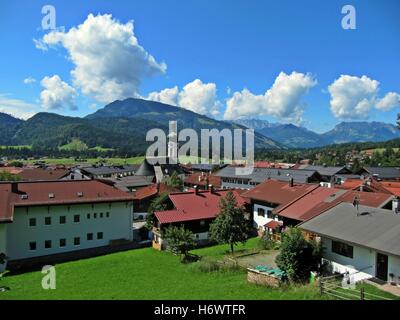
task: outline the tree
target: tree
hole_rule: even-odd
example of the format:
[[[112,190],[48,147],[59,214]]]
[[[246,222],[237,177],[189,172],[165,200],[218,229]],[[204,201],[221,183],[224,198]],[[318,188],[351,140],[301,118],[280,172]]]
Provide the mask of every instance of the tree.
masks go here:
[[[0,181],[19,181],[20,179],[20,177],[18,175],[12,174],[8,172],[3,170],[2,172],[0,169]]]
[[[238,206],[236,199],[232,192],[230,190],[225,197],[220,199],[220,211],[215,220],[210,224],[210,238],[215,241],[222,244],[225,243],[230,245],[231,252],[233,253],[234,247],[238,243],[245,243],[249,236],[250,227],[249,222],[246,218],[244,208]]]
[[[282,234],[282,242],[279,255],[277,256],[275,261],[277,265],[281,270],[285,271],[289,279],[294,282],[306,280],[309,276],[311,271],[314,271],[318,269],[321,258],[322,250],[319,243],[315,241],[307,241],[303,236],[302,232],[297,228],[288,228],[290,229]]]
[[[151,202],[148,209],[148,213],[146,217],[146,222],[145,227],[149,230],[153,229],[154,223],[154,212],[157,211],[161,211],[165,210],[167,206],[165,203],[168,197],[168,193],[164,192],[162,193],[161,193],[154,199]]]
[[[183,186],[183,182],[176,171],[172,171],[174,172],[166,179],[166,184],[171,187],[181,190],[182,190]]]
[[[0,265],[5,263],[7,259],[6,255],[4,253],[0,253]],[[0,287],[0,292],[4,292],[10,290],[10,288],[9,287],[1,286]],[[6,272],[0,272],[0,279],[1,281],[2,277],[9,271],[4,271]]]
[[[164,232],[163,237],[167,242],[168,246],[173,252],[177,252],[181,254],[185,259],[188,255],[189,250],[193,249],[195,245],[194,234],[189,230],[185,229],[183,225],[180,227],[170,225]]]

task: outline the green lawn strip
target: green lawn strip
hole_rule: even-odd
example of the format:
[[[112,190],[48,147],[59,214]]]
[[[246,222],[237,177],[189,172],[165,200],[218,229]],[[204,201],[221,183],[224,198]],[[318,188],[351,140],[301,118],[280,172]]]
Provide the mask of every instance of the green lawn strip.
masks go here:
[[[56,265],[57,279],[57,290],[42,290],[41,285],[41,280],[43,276],[40,272],[32,272],[3,278],[2,284],[10,287],[11,291],[0,294],[0,299],[317,299],[321,298],[316,288],[309,285],[290,288],[272,289],[247,283],[245,271],[203,273],[179,262],[179,257],[167,252],[160,252],[150,248],[146,248],[117,253]],[[206,248],[201,250],[211,250]],[[327,299],[330,297],[321,297]]]

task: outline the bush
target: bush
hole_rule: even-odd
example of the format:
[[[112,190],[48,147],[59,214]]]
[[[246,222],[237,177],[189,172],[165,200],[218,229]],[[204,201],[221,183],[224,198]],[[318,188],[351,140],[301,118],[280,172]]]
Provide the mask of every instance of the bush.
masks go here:
[[[241,270],[240,266],[233,262],[223,261],[224,262],[220,261],[214,259],[210,257],[206,257],[196,262],[191,265],[192,270],[205,273],[216,272],[235,272]]]
[[[264,250],[270,250],[275,248],[276,243],[271,239],[269,234],[267,233],[265,233],[259,240],[257,246],[259,249]]]

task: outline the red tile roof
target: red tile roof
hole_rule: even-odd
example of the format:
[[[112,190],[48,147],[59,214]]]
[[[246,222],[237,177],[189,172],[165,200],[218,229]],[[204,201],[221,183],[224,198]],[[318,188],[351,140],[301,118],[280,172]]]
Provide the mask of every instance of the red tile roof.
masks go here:
[[[220,210],[219,205],[221,198],[225,197],[229,190],[214,190],[213,192],[209,191],[198,191],[197,195],[195,191],[191,192],[171,193],[169,196],[174,205],[175,209],[171,210],[155,212],[155,216],[161,224],[179,222],[194,220],[199,220],[215,218],[219,211]],[[234,189],[233,192],[239,206],[246,204],[244,200]]]
[[[272,220],[270,221],[263,226],[265,227],[269,227],[267,228],[275,229],[283,224],[282,223],[282,222],[274,220]]]
[[[388,181],[381,181],[380,183],[382,186],[383,187],[392,194],[396,196],[400,197],[400,182]]]
[[[361,179],[346,179],[345,182],[337,186],[337,187],[342,189],[353,190],[358,189],[362,184],[363,186],[364,181]]]
[[[284,182],[275,180],[269,180],[258,185],[252,189],[242,194],[243,197],[249,198],[253,200],[257,200],[276,204],[281,205],[288,203],[310,192],[319,186],[315,184],[299,184],[295,183],[291,187],[288,182]]]
[[[175,192],[180,191],[175,188],[169,186],[163,183],[160,183],[158,188],[156,183],[139,189],[135,192],[134,197],[135,200],[141,200],[156,196],[160,193],[168,192],[167,193]]]
[[[23,168],[22,172],[18,174],[21,178],[22,180],[27,181],[43,181],[58,180],[69,174],[69,170],[68,170],[61,168],[52,169],[50,168],[42,169],[44,168]]]
[[[206,186],[210,184],[217,188],[221,188],[221,177],[213,176],[215,175],[210,175],[199,172],[190,175],[185,178],[184,183],[186,184],[193,185]]]
[[[19,189],[13,191],[12,187],[13,183],[0,183],[0,222],[10,222],[13,218],[14,207],[26,206],[49,205],[72,204],[84,203],[101,202],[133,201],[132,196],[116,188],[95,180],[65,180],[61,181],[31,182],[20,182],[13,184]]]
[[[352,203],[357,195],[360,201],[360,205],[363,205],[378,208],[390,201],[393,197],[389,194],[370,192],[362,192],[350,190],[346,190],[334,188],[318,187],[318,188],[307,194],[301,198],[281,208],[276,212],[281,216],[300,221],[306,221],[318,215],[342,202]]]

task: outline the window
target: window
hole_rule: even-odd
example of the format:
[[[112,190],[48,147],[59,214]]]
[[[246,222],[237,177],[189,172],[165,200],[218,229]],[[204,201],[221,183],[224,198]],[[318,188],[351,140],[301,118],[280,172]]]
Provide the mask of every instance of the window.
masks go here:
[[[50,240],[45,240],[45,249],[50,249],[52,246],[52,241]]]
[[[274,217],[272,213],[272,210],[267,210],[267,217],[271,219],[275,218]]]
[[[59,246],[61,247],[65,247],[66,245],[66,239],[64,238],[65,239],[60,239],[59,242]]]
[[[74,240],[74,244],[75,246],[79,246],[80,244],[80,237],[75,237]]]
[[[103,212],[100,213],[100,218],[103,218]]]
[[[74,223],[79,223],[80,221],[80,215],[74,215]]]
[[[36,243],[35,241],[31,241],[33,242],[29,242],[29,250],[32,251],[36,250],[36,246],[37,248]]]
[[[201,220],[200,222],[200,226],[205,226],[206,223],[205,220]]]
[[[349,245],[348,244],[336,241],[332,241],[332,252],[346,257],[353,258],[353,246]]]
[[[258,208],[257,212],[258,210],[258,216],[266,217],[265,216],[265,210],[262,208]]]
[[[96,220],[97,216],[97,213],[94,213],[94,217]]]
[[[106,212],[106,217],[109,218],[110,217],[110,213],[108,212]]]
[[[30,218],[29,221],[29,226],[33,227],[36,226],[36,218]]]
[[[103,232],[98,232],[97,235],[97,239],[103,239]]]
[[[51,225],[51,217],[45,217],[45,225]]]
[[[87,240],[89,241],[93,240],[93,233],[88,233],[87,236]]]
[[[90,213],[87,214],[87,219],[90,219]]]
[[[60,216],[59,221],[60,224],[65,224],[66,222],[66,216]]]

